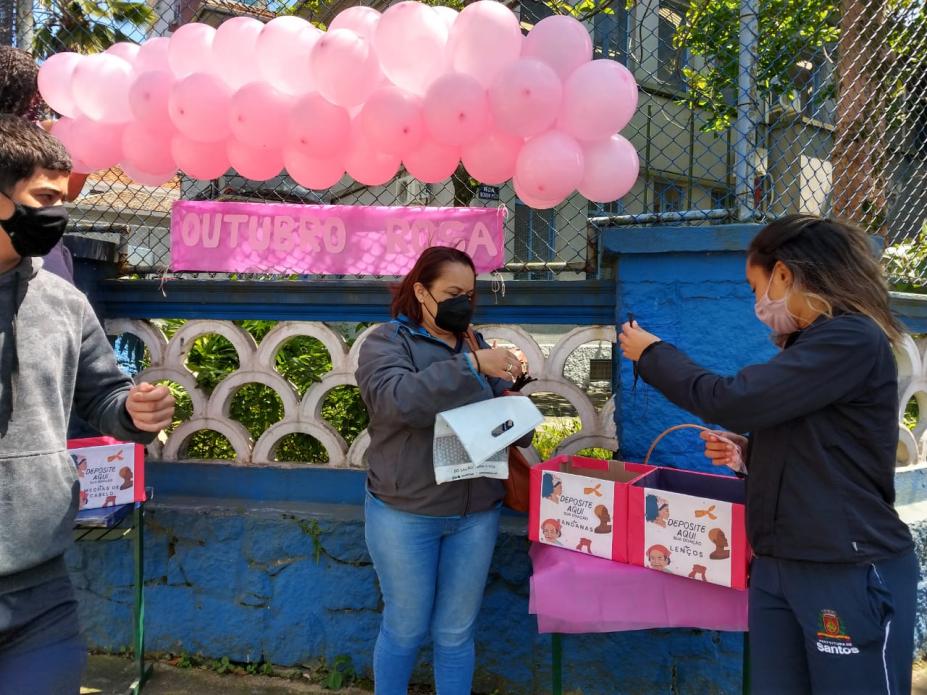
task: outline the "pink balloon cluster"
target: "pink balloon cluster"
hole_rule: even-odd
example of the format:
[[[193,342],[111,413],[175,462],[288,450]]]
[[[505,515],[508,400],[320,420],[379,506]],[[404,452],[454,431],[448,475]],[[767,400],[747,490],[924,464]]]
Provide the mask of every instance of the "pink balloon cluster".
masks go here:
[[[493,186],[513,178],[517,195],[532,208],[552,208],[577,190],[591,201],[610,202],[628,193],[639,173],[635,148],[619,134],[637,108],[637,86],[629,70],[613,60],[592,60],[591,36],[581,22],[563,15],[545,18],[523,37],[517,17],[501,2],[478,0],[460,12],[405,0],[381,12],[360,5],[341,12],[324,33],[302,18],[285,16],[263,24],[251,18],[231,18],[217,29],[198,23],[183,25],[169,38],[152,38],[140,46],[121,42],[100,55],[57,54],[42,65],[38,84],[47,103],[62,116],[53,130],[74,156],[77,170],[84,172],[119,165],[138,182],[156,186],[172,178],[178,169],[196,179],[212,179],[233,168],[246,178],[265,181],[286,170],[295,181],[313,190],[335,185],[345,173],[366,186],[388,183],[402,164],[411,175],[429,184],[447,179],[462,161],[472,178]]]

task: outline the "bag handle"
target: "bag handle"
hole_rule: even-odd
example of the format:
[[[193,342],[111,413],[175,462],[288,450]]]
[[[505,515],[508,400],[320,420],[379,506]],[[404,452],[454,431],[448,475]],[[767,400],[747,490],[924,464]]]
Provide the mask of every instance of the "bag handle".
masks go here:
[[[464,338],[471,352],[474,353],[480,350],[480,348],[475,334],[472,327],[468,327],[464,334]]]
[[[684,429],[694,429],[707,432],[713,432],[710,428],[694,424],[681,424],[669,428],[664,431],[654,440],[647,453],[642,464],[647,465],[649,462],[650,458],[659,442],[672,432]]]

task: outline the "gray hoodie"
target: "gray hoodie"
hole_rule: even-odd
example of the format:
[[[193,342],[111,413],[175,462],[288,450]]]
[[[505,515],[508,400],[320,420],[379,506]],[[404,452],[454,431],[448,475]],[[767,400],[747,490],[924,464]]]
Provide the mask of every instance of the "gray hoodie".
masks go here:
[[[155,437],[134,427],[124,405],[133,382],[118,369],[111,346],[85,296],[63,280],[42,269],[41,259],[25,258],[16,268],[0,275],[0,594],[34,586],[66,573],[62,555],[71,541],[79,491],[76,472],[66,450],[67,424],[72,407],[97,430],[123,440],[147,443]]]

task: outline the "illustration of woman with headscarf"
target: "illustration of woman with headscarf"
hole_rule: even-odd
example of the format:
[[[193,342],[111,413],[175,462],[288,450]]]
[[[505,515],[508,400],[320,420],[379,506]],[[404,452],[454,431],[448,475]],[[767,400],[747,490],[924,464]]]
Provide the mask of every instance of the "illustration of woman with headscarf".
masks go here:
[[[125,466],[120,469],[119,474],[123,481],[120,490],[124,490],[132,488],[134,486],[133,475],[132,469],[127,466]]]
[[[645,501],[645,517],[647,521],[655,524],[665,529],[669,518],[669,508],[668,503],[665,499],[657,497],[656,495],[647,495]]]
[[[542,496],[558,505],[562,494],[562,481],[557,477],[549,473],[545,473],[542,480]]]
[[[550,518],[544,521],[541,526],[542,533],[544,542],[548,544],[559,546],[564,545],[560,542],[561,530],[561,525],[559,520]]]
[[[86,458],[82,456],[71,454],[70,457],[75,465],[77,470],[77,474],[79,478],[84,478],[86,474],[88,466],[88,463]]]
[[[669,571],[668,567],[670,563],[670,552],[665,546],[657,544],[650,547],[646,553],[650,568],[661,571]]]
[[[594,509],[594,514],[598,517],[600,524],[595,528],[594,532],[598,534],[607,534],[612,532],[612,527],[610,515],[607,506],[599,504]]]

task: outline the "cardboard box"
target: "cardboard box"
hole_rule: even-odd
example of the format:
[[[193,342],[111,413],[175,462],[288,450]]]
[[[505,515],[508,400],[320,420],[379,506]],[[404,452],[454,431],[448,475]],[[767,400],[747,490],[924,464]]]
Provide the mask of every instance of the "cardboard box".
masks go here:
[[[68,441],[69,454],[76,468],[80,487],[80,510],[116,506],[145,500],[144,467],[144,448],[139,444],[121,442],[109,437],[90,438]]]
[[[746,490],[744,481],[738,478],[665,468],[657,468],[633,482],[629,491],[628,550],[630,563],[694,579],[739,589],[746,589],[748,567],[751,553],[746,539],[744,506]]]
[[[558,456],[532,468],[530,484],[529,536],[531,540],[622,562],[628,562],[627,530],[628,508],[628,491],[631,484],[649,471],[653,471],[653,466],[573,456]]]

